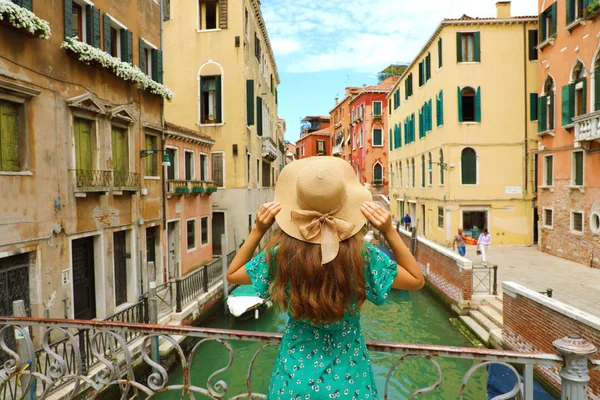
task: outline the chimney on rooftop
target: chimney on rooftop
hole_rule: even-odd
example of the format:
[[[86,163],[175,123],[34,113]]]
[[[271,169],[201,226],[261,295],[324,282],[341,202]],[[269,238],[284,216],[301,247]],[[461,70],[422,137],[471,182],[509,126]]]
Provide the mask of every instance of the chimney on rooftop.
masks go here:
[[[339,99],[337,96],[335,99],[335,105],[336,107],[339,103]]]
[[[511,1],[498,1],[496,4],[497,15],[497,19],[506,19],[511,18]]]

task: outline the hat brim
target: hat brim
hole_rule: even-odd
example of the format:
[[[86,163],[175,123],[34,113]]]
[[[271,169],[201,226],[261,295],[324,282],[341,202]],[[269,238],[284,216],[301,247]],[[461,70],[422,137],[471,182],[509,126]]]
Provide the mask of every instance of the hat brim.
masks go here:
[[[306,159],[296,160],[289,164],[281,171],[275,188],[274,201],[279,202],[282,208],[276,217],[276,221],[281,229],[290,236],[302,241],[315,244],[321,244],[321,233],[309,241],[302,235],[296,222],[291,219],[291,211],[303,210],[298,201],[296,190],[298,178],[306,174],[314,173],[314,161],[321,161],[328,162],[328,167],[337,169],[341,174],[346,186],[346,196],[339,210],[334,216],[354,224],[350,237],[354,236],[360,231],[367,221],[360,209],[362,204],[372,200],[372,195],[370,191],[360,184],[351,165],[342,159],[333,157],[311,157]],[[332,210],[336,206],[332,204]]]

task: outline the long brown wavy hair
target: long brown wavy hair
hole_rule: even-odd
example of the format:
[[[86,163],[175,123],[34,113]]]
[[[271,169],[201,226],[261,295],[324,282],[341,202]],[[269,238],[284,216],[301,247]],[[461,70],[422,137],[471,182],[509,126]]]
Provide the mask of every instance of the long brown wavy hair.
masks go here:
[[[342,319],[346,311],[353,313],[352,304],[360,308],[366,299],[364,270],[366,250],[364,246],[363,235],[358,234],[340,243],[339,252],[336,258],[328,264],[321,265],[321,245],[308,243],[298,240],[280,231],[271,239],[266,249],[266,257],[273,280],[270,286],[270,292],[273,303],[281,309],[290,312],[294,320],[306,319],[315,324],[331,323]]]

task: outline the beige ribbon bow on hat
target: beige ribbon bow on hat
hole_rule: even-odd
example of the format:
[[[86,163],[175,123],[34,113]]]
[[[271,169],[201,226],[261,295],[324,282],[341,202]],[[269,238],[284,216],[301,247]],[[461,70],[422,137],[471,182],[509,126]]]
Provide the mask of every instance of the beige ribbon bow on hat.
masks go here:
[[[291,220],[303,221],[304,223],[299,224],[299,230],[305,239],[310,240],[321,234],[321,242],[322,266],[334,260],[339,252],[339,244],[340,240],[345,240],[349,238],[355,226],[355,224],[333,216],[338,210],[333,210],[329,213],[323,214],[317,211],[298,210],[300,211],[291,211]]]

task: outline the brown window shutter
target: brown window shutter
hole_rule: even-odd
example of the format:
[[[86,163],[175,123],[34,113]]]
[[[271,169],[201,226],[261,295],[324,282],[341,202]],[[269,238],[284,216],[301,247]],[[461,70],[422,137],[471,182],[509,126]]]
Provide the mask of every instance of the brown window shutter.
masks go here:
[[[227,11],[228,5],[228,1],[226,0],[219,0],[219,26],[222,30],[227,28],[228,18]]]

